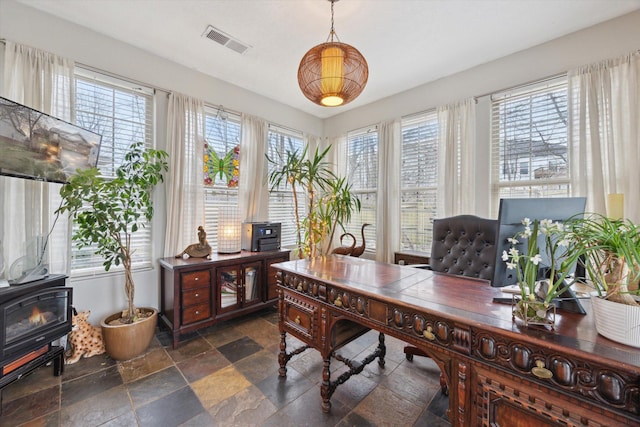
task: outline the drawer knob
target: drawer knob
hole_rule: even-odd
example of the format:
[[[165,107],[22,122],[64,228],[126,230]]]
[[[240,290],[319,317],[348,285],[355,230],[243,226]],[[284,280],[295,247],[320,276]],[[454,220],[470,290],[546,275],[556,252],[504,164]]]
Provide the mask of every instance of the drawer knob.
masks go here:
[[[196,292],[195,297],[199,297],[200,295],[201,294],[197,293]]]
[[[299,324],[297,325],[301,324],[301,319],[299,315],[294,319],[294,320],[296,324]]]
[[[549,370],[544,367],[544,363],[542,360],[538,360],[534,363],[536,363],[536,367],[532,368],[531,373],[538,378],[544,379],[548,379],[553,377],[553,373]]]
[[[197,310],[195,312],[196,315],[201,313]]]
[[[433,334],[433,330],[432,326],[428,326],[426,330],[423,331],[423,336],[427,339],[432,341],[435,339],[435,335]]]
[[[194,280],[194,281],[198,281],[199,279],[199,277],[195,277]]]
[[[338,307],[342,307],[343,303],[342,302],[341,296],[338,296],[334,301],[334,305]]]

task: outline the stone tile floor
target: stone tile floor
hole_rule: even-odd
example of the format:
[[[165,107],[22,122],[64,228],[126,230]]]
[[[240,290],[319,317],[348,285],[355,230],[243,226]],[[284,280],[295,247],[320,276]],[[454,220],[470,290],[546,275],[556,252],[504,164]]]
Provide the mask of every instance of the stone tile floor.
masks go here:
[[[403,352],[404,343],[391,337],[386,338],[387,349],[386,366],[382,369],[374,361],[361,373],[338,387],[331,400],[332,406],[330,414],[321,411],[320,385],[322,377],[322,360],[316,350],[308,350],[289,361],[286,380],[278,377],[279,336],[276,311],[270,309],[239,319],[222,323],[187,336],[176,350],[172,349],[170,333],[160,328],[149,350],[142,356],[126,362],[117,362],[104,355],[83,359],[72,365],[66,365],[62,376],[54,377],[50,366],[39,368],[30,375],[6,387],[2,393],[2,412],[0,426],[155,426],[437,426],[450,426],[445,414],[449,399],[440,393],[438,368],[431,359],[416,357],[412,363],[405,360]],[[342,355],[359,361],[377,345],[377,333],[370,332],[342,349]],[[332,361],[332,378],[336,378],[343,368],[340,362]],[[300,342],[290,337],[287,348],[295,348]]]

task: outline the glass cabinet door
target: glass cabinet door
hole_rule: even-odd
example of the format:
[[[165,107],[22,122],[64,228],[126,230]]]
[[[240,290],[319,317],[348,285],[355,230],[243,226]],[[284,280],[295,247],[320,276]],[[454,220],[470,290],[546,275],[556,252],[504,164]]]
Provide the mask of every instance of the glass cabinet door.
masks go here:
[[[218,308],[221,313],[229,309],[236,308],[239,304],[239,300],[240,280],[239,282],[240,271],[238,267],[228,267],[224,268],[217,269]]]
[[[244,305],[248,305],[262,301],[261,295],[260,272],[261,262],[257,263],[247,264],[243,265],[243,292],[244,290],[243,301]]]

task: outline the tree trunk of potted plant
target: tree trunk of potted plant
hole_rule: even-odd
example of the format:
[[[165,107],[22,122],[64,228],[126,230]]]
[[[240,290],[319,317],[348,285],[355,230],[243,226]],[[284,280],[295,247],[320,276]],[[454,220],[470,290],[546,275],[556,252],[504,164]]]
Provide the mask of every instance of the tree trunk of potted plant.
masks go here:
[[[117,170],[114,178],[101,177],[98,168],[85,169],[71,178],[70,182],[62,187],[60,191],[62,202],[58,212],[68,212],[77,225],[77,230],[72,237],[79,247],[96,247],[95,253],[103,256],[105,260],[103,264],[107,271],[114,265],[122,264],[124,271],[125,291],[129,305],[126,310],[108,317],[101,322],[106,351],[114,359],[123,360],[137,356],[146,350],[153,336],[157,320],[157,309],[136,309],[134,302],[135,287],[132,272],[131,243],[132,235],[153,218],[152,192],[156,185],[163,181],[163,173],[168,170],[167,153],[161,150],[145,149],[143,143],[134,143]]]

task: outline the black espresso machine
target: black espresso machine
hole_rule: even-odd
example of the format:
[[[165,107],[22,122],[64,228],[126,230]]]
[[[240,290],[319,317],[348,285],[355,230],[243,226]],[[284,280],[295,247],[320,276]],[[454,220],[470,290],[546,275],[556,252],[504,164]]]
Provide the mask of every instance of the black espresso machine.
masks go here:
[[[241,248],[246,251],[259,252],[264,251],[279,250],[281,246],[281,223],[269,222],[250,222],[242,224]]]

